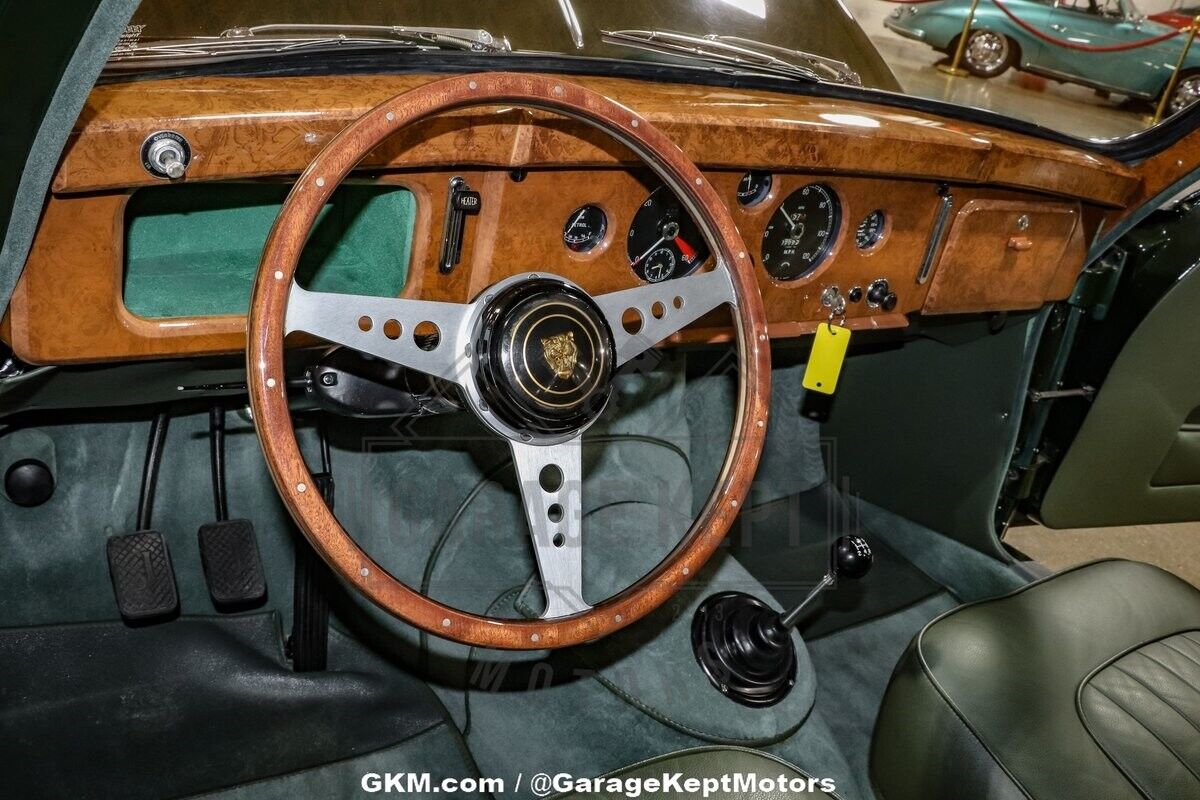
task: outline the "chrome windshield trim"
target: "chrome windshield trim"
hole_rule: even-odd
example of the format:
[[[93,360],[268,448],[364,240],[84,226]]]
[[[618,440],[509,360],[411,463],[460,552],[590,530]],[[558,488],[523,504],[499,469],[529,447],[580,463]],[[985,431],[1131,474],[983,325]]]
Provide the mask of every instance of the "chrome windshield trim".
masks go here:
[[[489,53],[509,53],[513,49],[506,37],[497,37],[485,30],[477,29],[367,25],[286,24],[266,24],[257,26],[227,29],[217,36],[164,40],[129,46],[118,46],[109,57],[108,66],[120,66],[129,62],[196,61],[289,52],[304,49],[336,48],[341,46],[395,48],[419,50],[450,50]]]
[[[602,41],[656,53],[672,55],[740,69],[750,72],[821,82],[830,82],[854,86],[862,86],[860,75],[843,62],[806,52],[736,36],[723,36],[714,34],[698,35],[673,31],[627,29],[615,31],[601,31]]]

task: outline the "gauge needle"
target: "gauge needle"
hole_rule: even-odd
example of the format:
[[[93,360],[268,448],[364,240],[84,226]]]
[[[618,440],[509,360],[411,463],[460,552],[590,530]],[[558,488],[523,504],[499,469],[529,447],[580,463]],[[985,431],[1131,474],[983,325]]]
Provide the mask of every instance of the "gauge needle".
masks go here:
[[[793,236],[798,236],[797,231],[797,223],[792,220],[792,215],[787,212],[785,208],[781,205],[781,210],[790,227]]]
[[[665,242],[667,237],[663,236],[652,245],[642,254],[631,262],[631,265],[637,265],[662,244]]]
[[[689,245],[683,238],[677,236],[674,240],[674,242],[679,249],[686,262],[690,262],[695,259],[697,254],[694,248]]]

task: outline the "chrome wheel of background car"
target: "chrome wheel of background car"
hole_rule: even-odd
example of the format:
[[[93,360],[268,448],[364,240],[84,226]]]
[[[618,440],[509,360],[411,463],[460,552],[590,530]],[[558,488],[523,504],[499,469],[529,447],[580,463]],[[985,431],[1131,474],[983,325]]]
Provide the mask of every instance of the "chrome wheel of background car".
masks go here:
[[[976,30],[969,34],[963,57],[967,67],[972,73],[982,77],[994,77],[1004,72],[1010,64],[1012,51],[1009,41],[1004,35],[985,30]]]
[[[1180,112],[1200,100],[1200,74],[1192,74],[1184,77],[1178,82],[1171,99],[1169,106],[1172,114]]]

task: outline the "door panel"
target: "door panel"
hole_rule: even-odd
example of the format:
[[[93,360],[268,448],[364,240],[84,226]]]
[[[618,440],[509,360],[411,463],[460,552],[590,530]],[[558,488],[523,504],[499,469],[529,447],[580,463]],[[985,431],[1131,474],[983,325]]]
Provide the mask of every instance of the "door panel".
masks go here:
[[[1050,527],[1059,528],[1200,520],[1200,355],[1200,265],[1194,265],[1142,320],[1119,354],[1081,428],[1048,487],[1041,506],[1041,520]]]

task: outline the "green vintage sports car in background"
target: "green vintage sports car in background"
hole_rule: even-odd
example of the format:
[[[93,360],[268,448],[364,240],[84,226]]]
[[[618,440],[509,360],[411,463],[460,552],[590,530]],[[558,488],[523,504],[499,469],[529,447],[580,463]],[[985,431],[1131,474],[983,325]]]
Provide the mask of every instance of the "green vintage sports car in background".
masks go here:
[[[1140,99],[1158,99],[1165,89],[1188,37],[1177,29],[1144,17],[1132,0],[980,0],[963,54],[963,65],[975,75],[986,78],[996,77],[1013,68]],[[900,5],[884,22],[887,28],[902,36],[922,42],[949,55],[954,54],[971,6],[971,0],[943,0],[935,2]],[[1175,113],[1200,99],[1200,48],[1193,48],[1183,65],[1180,78],[1168,106]]]

